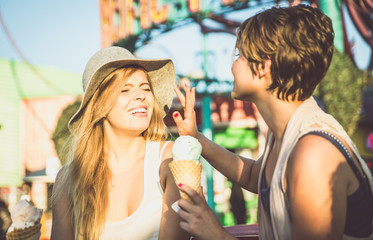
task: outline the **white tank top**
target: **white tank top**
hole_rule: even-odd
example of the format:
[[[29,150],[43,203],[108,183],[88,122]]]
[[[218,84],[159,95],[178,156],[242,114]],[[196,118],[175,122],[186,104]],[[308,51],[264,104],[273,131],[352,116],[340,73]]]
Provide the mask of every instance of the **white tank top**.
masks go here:
[[[158,239],[160,225],[162,212],[162,203],[163,191],[160,184],[159,169],[163,152],[168,142],[165,143],[161,151],[159,151],[160,146],[160,142],[150,142],[148,141],[146,145],[144,164],[144,192],[142,200],[138,208],[133,214],[121,221],[117,222],[106,222],[104,229],[99,240],[122,240],[126,239],[133,240],[139,240]]]

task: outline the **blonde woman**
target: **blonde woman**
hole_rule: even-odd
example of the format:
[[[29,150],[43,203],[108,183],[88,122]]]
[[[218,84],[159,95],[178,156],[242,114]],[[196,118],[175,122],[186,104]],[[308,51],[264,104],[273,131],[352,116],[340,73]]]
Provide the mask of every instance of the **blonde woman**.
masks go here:
[[[68,124],[73,136],[70,161],[58,174],[53,192],[53,209],[52,240],[65,239],[85,240],[96,239],[106,240],[125,239],[189,239],[188,234],[179,227],[180,217],[170,209],[171,204],[180,198],[177,187],[174,182],[167,164],[172,160],[171,149],[173,143],[165,141],[166,133],[163,118],[170,108],[173,98],[173,86],[175,78],[174,66],[170,59],[154,60],[137,59],[126,49],[118,47],[103,48],[89,60],[83,75],[83,86],[85,93],[80,107]]]

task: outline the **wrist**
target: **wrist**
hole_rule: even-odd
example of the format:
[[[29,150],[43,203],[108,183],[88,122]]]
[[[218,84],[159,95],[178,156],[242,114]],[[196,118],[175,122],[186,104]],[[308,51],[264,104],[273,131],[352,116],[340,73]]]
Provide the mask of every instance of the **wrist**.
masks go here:
[[[205,137],[201,132],[197,131],[194,137],[199,140],[200,140],[204,137]]]
[[[219,230],[219,233],[216,239],[223,240],[236,240],[236,238],[230,234],[223,228],[222,228],[220,232]]]

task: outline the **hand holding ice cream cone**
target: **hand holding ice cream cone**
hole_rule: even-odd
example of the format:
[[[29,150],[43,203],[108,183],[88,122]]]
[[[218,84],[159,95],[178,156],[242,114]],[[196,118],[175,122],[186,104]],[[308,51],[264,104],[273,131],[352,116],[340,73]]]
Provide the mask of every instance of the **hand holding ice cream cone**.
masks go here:
[[[202,165],[199,160],[201,155],[202,149],[201,145],[196,138],[189,136],[180,136],[175,142],[172,149],[173,161],[169,165],[175,181],[177,185],[181,184],[185,184],[189,186],[199,193],[200,193],[201,173],[202,169]],[[192,202],[188,195],[181,191],[180,192],[181,198],[185,199]]]

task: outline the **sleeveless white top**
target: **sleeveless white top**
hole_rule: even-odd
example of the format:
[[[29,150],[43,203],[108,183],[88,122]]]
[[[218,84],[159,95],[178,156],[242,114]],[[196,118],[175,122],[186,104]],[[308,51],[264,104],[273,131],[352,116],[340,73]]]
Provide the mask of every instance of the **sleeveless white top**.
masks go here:
[[[144,192],[142,200],[138,208],[133,214],[121,221],[115,222],[106,222],[104,229],[99,240],[122,240],[126,239],[135,240],[152,240],[158,239],[159,232],[162,212],[162,204],[163,190],[160,183],[159,172],[161,157],[166,146],[169,142],[165,143],[161,151],[159,151],[160,146],[160,142],[150,142],[148,141],[146,145],[144,164]]]

